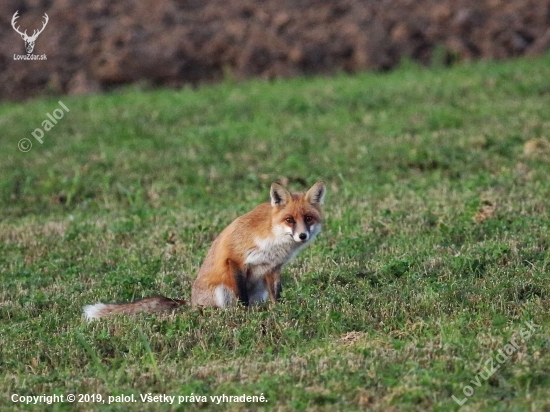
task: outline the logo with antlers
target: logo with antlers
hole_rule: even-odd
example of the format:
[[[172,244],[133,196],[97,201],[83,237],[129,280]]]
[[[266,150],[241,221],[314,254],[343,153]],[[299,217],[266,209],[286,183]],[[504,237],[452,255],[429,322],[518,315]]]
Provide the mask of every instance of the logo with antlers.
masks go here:
[[[44,18],[45,20],[41,29],[39,30],[34,30],[32,36],[28,36],[26,32],[21,32],[17,26],[16,28],[16,21],[18,17],[18,11],[16,11],[13,16],[11,23],[14,30],[19,34],[20,34],[25,43],[25,47],[27,54],[32,54],[34,48],[35,42],[39,34],[43,31],[47,24],[49,20],[48,14],[44,13]]]

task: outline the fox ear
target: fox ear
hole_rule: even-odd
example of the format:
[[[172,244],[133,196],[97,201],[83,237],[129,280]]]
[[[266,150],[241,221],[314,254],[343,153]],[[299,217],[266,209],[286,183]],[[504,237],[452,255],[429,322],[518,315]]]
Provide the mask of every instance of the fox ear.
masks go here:
[[[324,181],[319,181],[313,185],[306,193],[305,197],[308,202],[313,205],[324,205],[324,199],[326,192],[326,185]]]
[[[271,203],[272,206],[284,207],[290,198],[291,196],[290,192],[277,182],[272,183],[270,191]]]

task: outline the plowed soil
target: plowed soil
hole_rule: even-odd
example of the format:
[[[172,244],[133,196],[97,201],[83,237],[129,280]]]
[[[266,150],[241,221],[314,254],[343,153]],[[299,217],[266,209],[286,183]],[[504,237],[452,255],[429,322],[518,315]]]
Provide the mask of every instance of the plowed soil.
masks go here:
[[[153,1],[123,0],[114,2],[110,0],[73,1],[69,0],[33,1],[7,0],[0,3],[0,96],[4,100],[19,100],[42,94],[75,94],[102,91],[118,85],[139,82],[150,85],[180,86],[221,80],[225,77],[240,79],[251,77],[272,78],[368,69],[385,70],[393,68],[405,57],[425,64],[451,64],[457,61],[476,59],[504,59],[516,56],[541,54],[550,48],[550,0],[346,0],[337,2],[324,0],[157,0]],[[14,60],[14,55],[25,55],[24,42],[11,26],[11,19],[17,9],[21,15],[16,24],[29,33],[42,26],[42,16],[47,13],[50,21],[36,40],[34,54],[47,56],[47,60],[37,61]]]

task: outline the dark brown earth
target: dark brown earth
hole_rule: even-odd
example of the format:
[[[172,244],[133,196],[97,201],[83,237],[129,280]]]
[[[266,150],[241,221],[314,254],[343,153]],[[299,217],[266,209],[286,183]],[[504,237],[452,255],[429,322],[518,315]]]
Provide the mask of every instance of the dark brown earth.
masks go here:
[[[229,76],[240,79],[254,76],[268,78],[368,69],[385,70],[396,66],[404,56],[424,64],[450,64],[456,61],[484,58],[501,59],[524,55],[540,55],[550,48],[550,0],[346,0],[342,1],[310,0],[119,0],[28,0],[1,0],[0,8],[0,100],[19,100],[42,94],[76,94],[108,90],[114,86],[136,82],[153,85],[176,86],[221,80]],[[44,11],[49,15],[49,23],[37,39],[34,54],[48,56],[46,61],[14,61],[14,54],[25,54],[24,42],[10,25],[15,10],[19,10],[18,24],[29,33],[41,27]]]

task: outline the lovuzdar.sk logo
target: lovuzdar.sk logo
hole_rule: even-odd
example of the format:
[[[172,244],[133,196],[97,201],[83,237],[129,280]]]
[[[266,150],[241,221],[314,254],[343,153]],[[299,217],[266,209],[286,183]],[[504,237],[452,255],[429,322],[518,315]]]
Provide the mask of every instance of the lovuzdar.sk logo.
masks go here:
[[[42,28],[39,30],[34,29],[33,34],[29,36],[26,29],[24,32],[21,32],[19,26],[16,27],[16,21],[19,17],[17,10],[13,15],[11,23],[14,30],[19,34],[20,34],[25,43],[25,47],[27,54],[21,55],[14,54],[14,60],[47,60],[46,54],[38,55],[33,54],[36,39],[42,32],[46,26],[49,20],[48,14],[44,13],[44,20]]]

